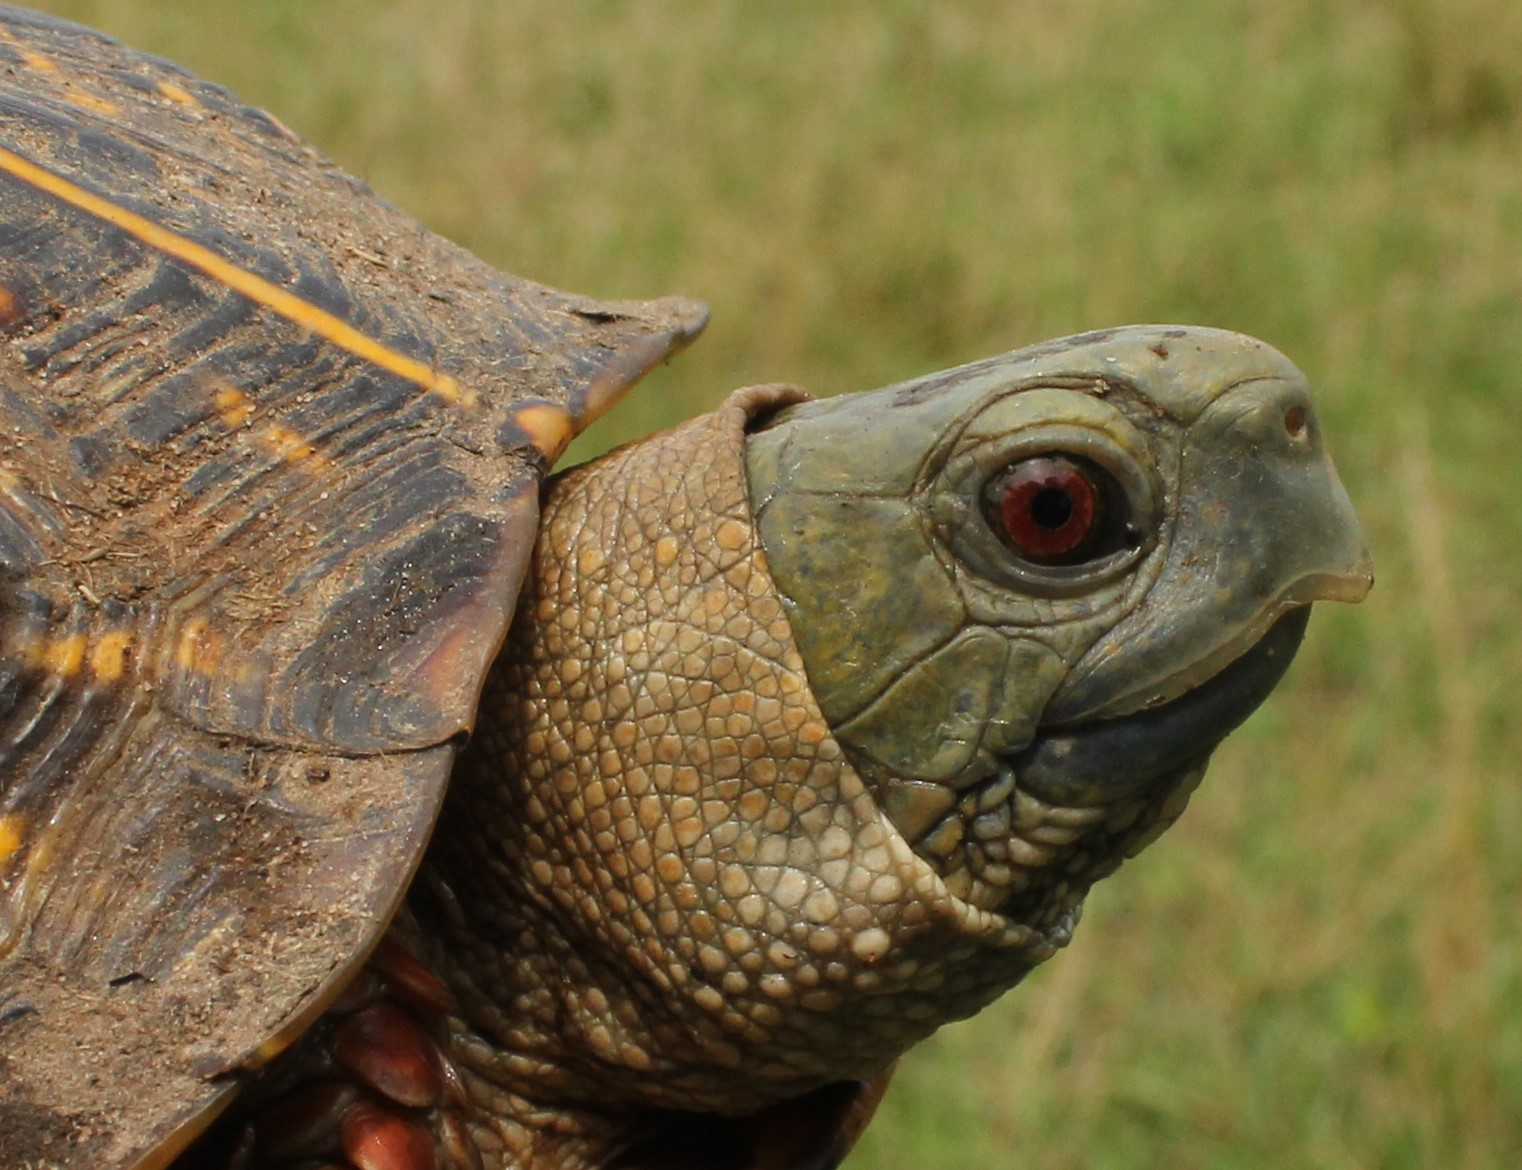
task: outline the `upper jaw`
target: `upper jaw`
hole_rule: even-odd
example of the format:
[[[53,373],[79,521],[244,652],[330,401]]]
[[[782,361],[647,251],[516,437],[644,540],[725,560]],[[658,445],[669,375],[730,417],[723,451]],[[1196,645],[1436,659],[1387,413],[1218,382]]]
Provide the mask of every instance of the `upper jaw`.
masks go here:
[[[1162,570],[1138,605],[1094,642],[1071,668],[1045,705],[1043,723],[1065,725],[1113,718],[1172,701],[1236,661],[1287,613],[1321,600],[1357,602],[1368,593],[1374,577],[1366,540],[1345,490],[1321,442],[1301,384],[1271,379],[1242,384],[1221,396],[1192,423],[1182,458],[1175,518]],[[1299,412],[1298,430],[1285,422]]]

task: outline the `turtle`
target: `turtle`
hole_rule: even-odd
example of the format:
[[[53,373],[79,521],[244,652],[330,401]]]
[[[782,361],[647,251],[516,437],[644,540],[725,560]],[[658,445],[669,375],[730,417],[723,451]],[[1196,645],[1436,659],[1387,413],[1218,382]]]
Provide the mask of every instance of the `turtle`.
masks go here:
[[[6,1168],[669,1168],[818,1170],[838,1164],[870,1117],[900,1054],[945,1022],[974,1014],[1068,942],[1088,891],[1178,817],[1214,749],[1284,675],[1316,600],[1358,601],[1373,582],[1369,556],[1298,369],[1264,342],[1202,326],[1129,326],[1067,337],[866,393],[816,399],[788,385],[750,386],[680,427],[551,476],[570,438],[703,329],[707,311],[695,300],[595,301],[501,273],[417,225],[263,112],[167,63],[72,23],[0,6],[0,1161]]]

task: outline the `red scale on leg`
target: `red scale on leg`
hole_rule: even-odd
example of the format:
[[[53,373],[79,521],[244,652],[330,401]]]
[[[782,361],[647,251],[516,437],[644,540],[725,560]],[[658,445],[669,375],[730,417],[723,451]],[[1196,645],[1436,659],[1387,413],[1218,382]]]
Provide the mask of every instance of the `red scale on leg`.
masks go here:
[[[222,1119],[189,1153],[183,1170],[456,1170],[481,1170],[480,1155],[456,1109],[466,1102],[458,1076],[430,1031],[449,1012],[452,1001],[446,987],[393,935],[385,939],[365,967],[298,1047],[270,1069],[250,1109]]]
[[[391,992],[426,1017],[443,1017],[453,1008],[453,1000],[445,984],[393,935],[386,935],[377,947],[369,962],[369,968],[379,973],[385,980]]]
[[[438,1046],[403,1010],[383,998],[343,1021],[334,1036],[331,1049],[337,1062],[356,1076],[367,1087],[401,1105],[424,1108],[438,1103],[444,1083]]]
[[[344,1115],[340,1128],[344,1154],[357,1170],[435,1170],[435,1139],[429,1128],[405,1112],[365,1100],[354,1105]]]

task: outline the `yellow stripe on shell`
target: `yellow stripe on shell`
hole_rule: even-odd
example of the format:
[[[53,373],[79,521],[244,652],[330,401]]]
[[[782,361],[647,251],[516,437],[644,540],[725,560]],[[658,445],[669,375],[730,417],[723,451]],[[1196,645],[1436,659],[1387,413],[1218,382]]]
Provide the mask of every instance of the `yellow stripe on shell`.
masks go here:
[[[259,1068],[268,1064],[286,1050],[294,1039],[294,1036],[278,1033],[256,1046],[253,1055],[252,1067]]]
[[[575,420],[567,411],[550,403],[534,402],[520,407],[512,412],[512,420],[523,432],[534,446],[552,463],[562,454],[576,433]]]
[[[341,319],[181,235],[77,185],[0,146],[0,169],[21,181],[126,232],[152,248],[189,265],[310,332],[371,363],[408,380],[452,404],[468,407],[474,404],[474,392],[452,378],[373,339]]]
[[[24,844],[27,824],[24,818],[16,814],[0,815],[0,866],[4,865]]]
[[[155,85],[162,95],[179,104],[191,107],[200,107],[201,103],[194,95],[179,85],[165,80],[159,80]]]
[[[254,431],[255,439],[277,458],[291,464],[311,460],[313,466],[325,466],[327,461],[321,457],[313,446],[296,431],[282,424],[270,422]],[[241,391],[233,387],[224,387],[215,392],[214,403],[221,421],[229,430],[238,430],[252,418],[256,408]]]
[[[71,634],[57,638],[26,639],[9,648],[27,668],[63,678],[71,678],[79,673],[86,660],[88,640],[85,634]]]
[[[237,429],[243,425],[254,412],[254,408],[243,393],[235,388],[225,387],[217,391],[214,401],[223,424],[230,429]]]
[[[89,667],[93,677],[102,682],[115,682],[120,680],[125,671],[126,653],[133,640],[130,632],[123,630],[110,630],[101,636],[91,648],[89,654]]]
[[[78,91],[71,87],[66,89],[64,96],[67,101],[81,108],[109,116],[118,116],[121,112],[121,107],[105,99],[89,94]]]
[[[78,674],[85,661],[87,638],[81,633],[44,642],[40,649],[39,665],[48,672],[58,677],[71,678]]]
[[[176,665],[186,672],[204,674],[213,674],[220,664],[226,649],[225,639],[219,632],[211,628],[209,622],[203,617],[196,617],[187,622],[182,628],[176,642],[174,657]]]
[[[289,464],[310,460],[313,467],[323,466],[327,462],[316,452],[314,447],[293,430],[282,425],[272,423],[260,429],[258,436],[260,442],[276,457]]]
[[[13,45],[25,64],[39,73],[57,77],[61,72],[60,66],[52,59],[39,51],[23,45],[9,30],[0,29],[0,43]],[[103,98],[75,90],[66,80],[64,98],[77,106],[108,115],[118,115],[121,111],[119,106]]]
[[[19,51],[26,65],[42,73],[53,75],[59,74],[59,67],[52,59],[34,50],[22,47]]]

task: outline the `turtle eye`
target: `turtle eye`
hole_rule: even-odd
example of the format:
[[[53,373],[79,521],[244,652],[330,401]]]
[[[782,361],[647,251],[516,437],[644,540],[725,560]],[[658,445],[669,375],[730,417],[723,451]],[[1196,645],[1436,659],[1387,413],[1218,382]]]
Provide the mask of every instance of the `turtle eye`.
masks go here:
[[[1039,387],[994,400],[964,429],[931,487],[932,516],[947,552],[966,569],[966,589],[977,591],[978,601],[1022,613],[1020,622],[1053,620],[1049,609],[1019,609],[1033,599],[1074,599],[1073,613],[1112,601],[1129,573],[1156,547],[1161,528],[1163,494],[1151,438],[1133,427],[1113,404],[1063,389]]]
[[[1020,556],[1039,563],[1052,563],[1065,560],[1083,548],[1095,530],[1100,502],[1099,492],[1085,471],[1065,458],[1038,457],[1019,461],[1001,479],[997,486],[999,519],[1005,536]]]
[[[1086,460],[1067,455],[1041,455],[1020,459],[989,480],[984,491],[984,507],[990,523],[1020,560],[1043,566],[1077,565],[1115,551],[1126,543],[1124,493],[1105,470]]]

